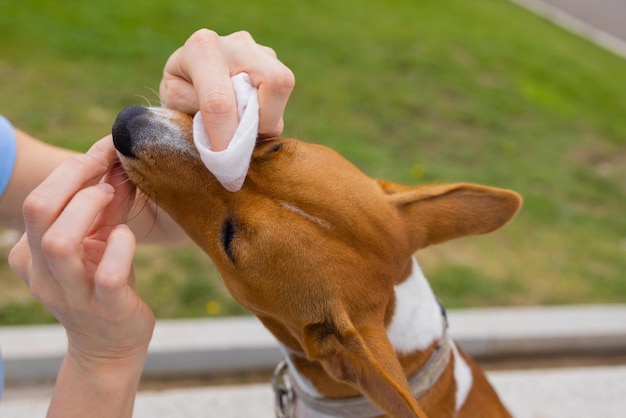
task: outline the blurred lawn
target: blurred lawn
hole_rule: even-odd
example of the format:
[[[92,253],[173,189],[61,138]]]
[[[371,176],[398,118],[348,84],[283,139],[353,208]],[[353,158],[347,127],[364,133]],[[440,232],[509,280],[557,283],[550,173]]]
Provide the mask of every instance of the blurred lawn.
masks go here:
[[[502,0],[421,0],[215,1],[111,0],[105,2],[22,0],[0,0],[0,92],[0,112],[29,133],[56,144],[82,150],[109,131],[117,112],[129,104],[159,104],[156,91],[165,59],[196,29],[206,26],[224,34],[245,28],[260,42],[272,46],[297,76],[297,84],[286,115],[286,135],[334,147],[370,175],[407,183],[455,181],[470,181],[517,189],[525,198],[525,207],[517,219],[503,230],[488,236],[460,240],[425,250],[418,256],[437,294],[449,307],[499,305],[626,302],[626,62]],[[160,317],[174,317],[235,314],[244,312],[228,297],[211,262],[195,247],[182,249],[142,248],[137,255],[138,290]],[[32,299],[6,262],[7,247],[0,256],[0,323],[48,322],[51,318]]]

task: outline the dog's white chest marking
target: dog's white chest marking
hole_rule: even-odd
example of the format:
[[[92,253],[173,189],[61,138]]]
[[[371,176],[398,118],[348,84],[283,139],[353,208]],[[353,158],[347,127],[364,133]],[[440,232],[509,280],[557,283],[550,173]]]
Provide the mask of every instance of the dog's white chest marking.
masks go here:
[[[471,370],[465,360],[460,354],[457,348],[456,343],[452,342],[452,347],[454,358],[454,374],[456,385],[456,410],[459,410],[465,402],[473,383],[473,379]]]
[[[406,354],[426,349],[443,335],[444,324],[441,309],[434,295],[415,258],[413,258],[411,275],[403,282],[395,286],[396,303],[393,318],[387,329],[388,335],[392,344],[398,353]]]
[[[415,258],[413,258],[411,275],[403,282],[395,286],[396,303],[393,318],[387,329],[389,338],[396,351],[400,354],[407,354],[427,349],[431,344],[443,337],[444,322],[440,306],[428,282],[424,276]],[[472,386],[473,381],[471,369],[459,353],[455,343],[451,341],[454,358],[454,374],[456,385],[456,410],[458,411],[464,403]]]

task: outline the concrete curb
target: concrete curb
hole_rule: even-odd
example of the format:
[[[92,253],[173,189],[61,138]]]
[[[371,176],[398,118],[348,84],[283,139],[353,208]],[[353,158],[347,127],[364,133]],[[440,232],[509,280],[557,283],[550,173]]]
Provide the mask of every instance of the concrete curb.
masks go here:
[[[467,353],[476,358],[483,359],[502,357],[524,357],[580,354],[585,355],[626,354],[626,305],[592,305],[584,306],[507,308],[454,310],[448,313],[451,335]],[[271,370],[282,356],[275,339],[254,316],[216,319],[161,320],[157,323],[144,372],[145,378],[185,378]],[[0,327],[0,345],[4,359],[5,375],[8,384],[27,384],[55,379],[66,348],[66,337],[63,328],[57,325],[46,326]]]
[[[575,355],[585,355],[626,354],[626,305],[586,305],[585,306],[531,307],[460,310],[450,313],[450,325],[451,333],[467,353],[476,358],[485,359],[503,357],[519,357]]]

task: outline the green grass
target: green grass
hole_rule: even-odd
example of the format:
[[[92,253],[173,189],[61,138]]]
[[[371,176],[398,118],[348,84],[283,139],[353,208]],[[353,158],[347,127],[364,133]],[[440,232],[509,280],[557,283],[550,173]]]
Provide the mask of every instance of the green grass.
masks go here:
[[[425,250],[418,256],[436,292],[449,307],[466,306],[626,302],[626,62],[503,0],[430,0],[258,1],[252,2],[162,1],[57,2],[0,0],[0,76],[3,81],[0,96],[0,112],[29,132],[52,143],[81,150],[108,132],[117,112],[128,104],[158,103],[157,89],[165,59],[197,28],[208,27],[224,34],[247,28],[259,42],[272,46],[297,76],[297,85],[286,114],[286,135],[334,147],[370,175],[406,183],[468,181],[513,188],[525,197],[524,209],[512,224],[490,236],[464,239]],[[242,313],[228,297],[212,264],[195,248],[176,250],[144,247],[137,255],[138,290],[162,318]],[[36,322],[50,320],[32,302],[19,280],[9,270],[3,258],[0,268],[0,323]]]

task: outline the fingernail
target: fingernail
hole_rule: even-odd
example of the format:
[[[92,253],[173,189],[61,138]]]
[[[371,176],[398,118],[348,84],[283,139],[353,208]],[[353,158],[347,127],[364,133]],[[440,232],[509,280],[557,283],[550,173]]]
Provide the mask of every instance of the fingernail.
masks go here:
[[[115,155],[114,148],[113,148],[111,135],[108,135],[95,143],[86,153],[90,155],[104,167],[107,168],[109,167],[112,157]]]

